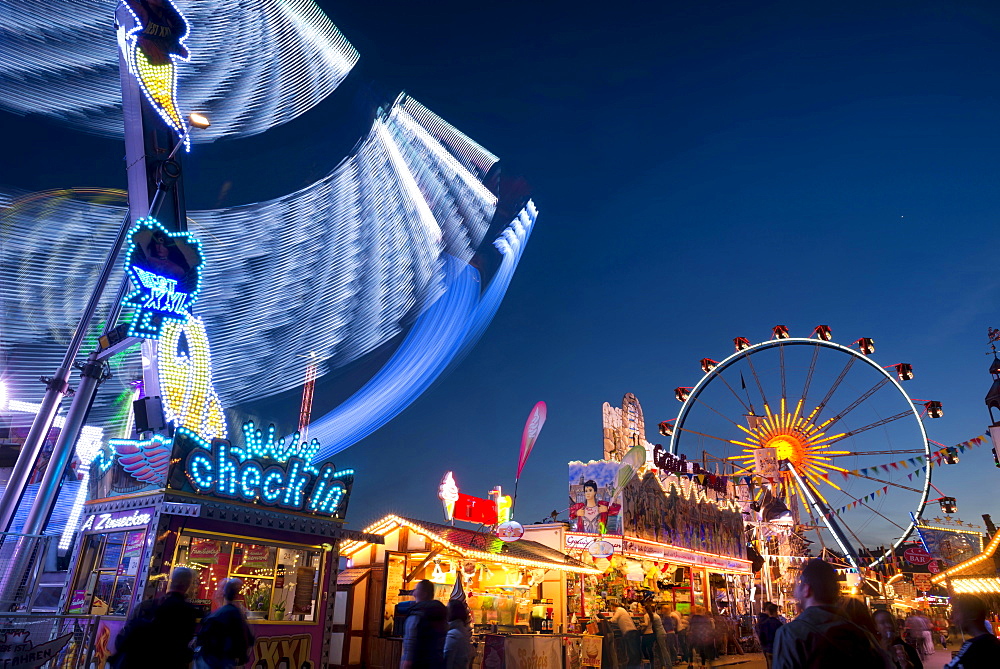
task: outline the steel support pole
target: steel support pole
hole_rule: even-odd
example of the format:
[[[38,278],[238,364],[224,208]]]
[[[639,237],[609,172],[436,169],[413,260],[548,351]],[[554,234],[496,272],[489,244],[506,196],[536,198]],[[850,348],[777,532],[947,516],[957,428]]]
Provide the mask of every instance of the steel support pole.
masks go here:
[[[815,496],[808,484],[801,477],[791,462],[786,461],[788,470],[793,476],[806,497],[809,503],[827,526],[854,569],[861,575],[859,556],[839,525],[834,519],[831,510]]]
[[[98,388],[105,378],[103,361],[98,360],[95,353],[91,353],[88,360],[82,367],[81,376],[73,401],[66,416],[64,425],[56,442],[34,502],[29,512],[22,530],[22,534],[42,534],[56,501],[60,487],[68,465],[75,450],[76,442],[87,418]]]
[[[102,295],[125,242],[130,225],[130,212],[126,211],[112,247],[105,261],[95,286],[80,318],[76,329],[60,366],[53,377],[46,382],[46,392],[19,455],[11,475],[0,499],[0,532],[8,532],[45,439],[53,423],[63,397],[68,392],[68,383],[73,363],[79,352]]]

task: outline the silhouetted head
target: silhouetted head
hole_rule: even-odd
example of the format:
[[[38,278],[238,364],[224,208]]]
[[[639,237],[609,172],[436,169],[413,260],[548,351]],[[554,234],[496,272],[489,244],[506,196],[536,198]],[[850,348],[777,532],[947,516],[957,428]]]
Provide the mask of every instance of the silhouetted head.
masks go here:
[[[226,602],[232,602],[239,596],[243,583],[239,578],[226,578],[220,584],[219,591]]]
[[[414,589],[413,594],[414,599],[419,602],[430,601],[434,595],[434,585],[431,581],[424,579],[419,582]]]
[[[195,572],[191,569],[187,567],[177,567],[171,572],[168,592],[176,592],[186,594],[190,589],[195,579]]]
[[[836,603],[839,596],[839,588],[835,570],[831,565],[821,559],[811,559],[805,563],[800,573],[795,590],[795,597],[804,608],[811,606],[820,605],[832,606]]]

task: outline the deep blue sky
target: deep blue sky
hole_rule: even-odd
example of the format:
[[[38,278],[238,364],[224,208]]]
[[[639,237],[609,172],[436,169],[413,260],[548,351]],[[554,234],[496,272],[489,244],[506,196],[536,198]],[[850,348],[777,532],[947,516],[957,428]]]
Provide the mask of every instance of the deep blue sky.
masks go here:
[[[988,419],[982,399],[989,386],[986,327],[1000,325],[996,263],[998,198],[997,64],[1000,60],[1000,14],[993,3],[888,2],[482,3],[320,2],[361,55],[361,62],[342,92],[287,126],[257,138],[205,147],[191,162],[191,209],[274,197],[332,169],[360,131],[360,101],[404,90],[501,157],[508,173],[527,177],[542,215],[501,310],[480,343],[461,365],[386,427],[341,455],[337,464],[359,470],[348,519],[355,528],[390,510],[432,520],[441,518],[435,489],[444,470],[453,469],[465,493],[483,495],[493,484],[512,485],[522,422],[537,399],[549,403],[549,418],[522,481],[517,516],[527,523],[566,506],[566,461],[601,456],[601,404],[633,391],[643,404],[652,442],[657,422],[678,413],[672,388],[697,382],[699,358],[727,356],[734,336],[765,340],[778,322],[805,337],[817,323],[829,324],[840,343],[873,336],[882,363],[910,361],[917,377],[907,388],[916,397],[944,401],[945,418],[928,424],[931,437],[949,444],[984,433]],[[95,185],[121,186],[121,145],[2,115],[3,127],[19,129],[14,144],[39,148],[18,164],[0,168],[0,183],[28,188]],[[934,481],[947,493],[957,496],[964,520],[1000,510],[990,497],[1000,477],[986,448],[971,453]],[[259,172],[232,175],[250,152],[261,158]],[[217,197],[225,180],[235,181],[226,198]],[[44,161],[55,155],[71,159],[58,166]]]
[[[651,426],[679,411],[672,390],[699,379],[698,359],[728,355],[734,335],[765,340],[778,322],[805,337],[817,323],[829,324],[840,343],[873,336],[882,363],[912,361],[917,378],[906,386],[913,396],[944,401],[946,417],[928,424],[930,437],[949,444],[983,433],[988,420],[982,399],[988,387],[985,327],[999,322],[995,249],[998,196],[997,77],[1000,17],[989,3],[604,3],[437,4],[432,12],[400,1],[372,8],[326,3],[329,14],[362,53],[361,66],[388,87],[403,88],[499,155],[532,183],[542,215],[506,301],[483,340],[462,366],[389,425],[342,456],[360,472],[350,516],[359,523],[388,509],[436,518],[435,484],[443,469],[452,469],[469,494],[511,482],[523,420],[535,400],[547,400],[550,415],[521,484],[520,519],[533,520],[565,505],[566,461],[601,457],[601,403],[636,392]],[[991,499],[1000,474],[985,447],[936,477],[939,488],[958,497],[962,518],[978,521],[980,512],[1000,512]]]

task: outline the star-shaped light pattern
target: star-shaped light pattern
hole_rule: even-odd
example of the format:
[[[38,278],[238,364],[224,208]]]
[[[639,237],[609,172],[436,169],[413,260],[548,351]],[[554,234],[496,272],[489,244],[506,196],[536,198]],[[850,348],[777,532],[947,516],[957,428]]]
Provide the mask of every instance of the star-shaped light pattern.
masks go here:
[[[798,401],[793,412],[787,413],[785,399],[781,397],[779,413],[773,413],[768,405],[764,405],[766,417],[757,417],[754,429],[736,425],[746,433],[746,441],[730,440],[732,444],[743,446],[743,453],[727,458],[739,462],[747,472],[754,466],[756,450],[763,448],[774,448],[779,462],[786,461],[810,484],[816,494],[827,503],[817,488],[821,480],[840,491],[840,486],[829,480],[829,471],[848,471],[831,463],[832,456],[849,455],[850,451],[830,450],[830,446],[845,437],[845,433],[829,435],[823,429],[835,420],[831,418],[817,425],[813,421],[820,408],[814,408],[808,416],[803,416],[801,412],[803,401]],[[791,494],[801,493],[791,471],[782,471],[782,482]]]

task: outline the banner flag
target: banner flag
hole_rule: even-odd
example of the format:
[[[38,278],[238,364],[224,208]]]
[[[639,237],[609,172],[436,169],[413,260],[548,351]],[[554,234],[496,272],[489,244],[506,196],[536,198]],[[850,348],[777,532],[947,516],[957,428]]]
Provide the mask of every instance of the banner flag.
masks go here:
[[[546,419],[547,413],[547,407],[544,401],[539,401],[530,412],[523,431],[518,465],[517,470],[516,479],[520,478],[524,465],[532,450]]]

